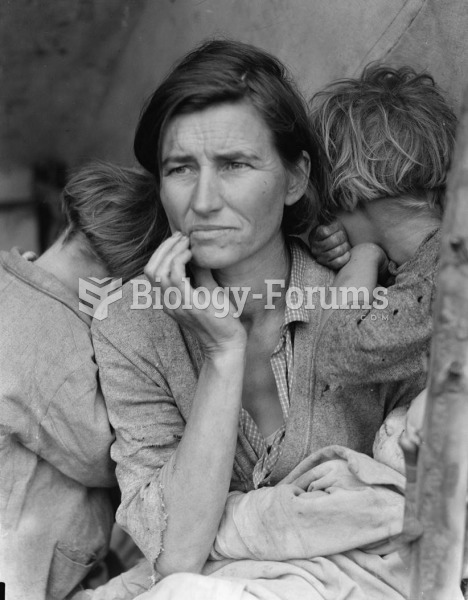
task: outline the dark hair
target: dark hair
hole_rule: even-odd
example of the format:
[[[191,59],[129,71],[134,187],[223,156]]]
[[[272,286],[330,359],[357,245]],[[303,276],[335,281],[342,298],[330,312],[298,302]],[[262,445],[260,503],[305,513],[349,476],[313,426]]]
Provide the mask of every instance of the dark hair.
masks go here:
[[[106,266],[111,276],[121,278],[124,282],[142,273],[145,266],[153,252],[166,236],[169,228],[166,216],[159,207],[157,186],[153,176],[139,170],[124,168],[102,162],[94,162],[78,170],[64,188],[62,196],[62,208],[67,224],[64,239],[64,244],[79,235],[84,241],[83,250]]]
[[[442,214],[446,180],[454,145],[457,119],[442,93],[429,74],[416,72],[407,66],[396,69],[384,65],[372,64],[366,67],[360,78],[337,80],[311,98],[312,122],[323,153],[322,161],[325,171],[322,205],[324,214],[330,216],[341,210],[352,210],[360,203],[384,197],[408,196],[408,204],[429,207],[437,216]]]
[[[295,168],[304,151],[309,154],[311,161],[311,175],[306,192],[300,200],[290,207],[285,207],[282,226],[285,234],[300,233],[307,229],[317,210],[313,177],[318,172],[317,159],[317,148],[309,123],[306,104],[293,83],[284,66],[278,59],[251,45],[229,40],[214,40],[202,44],[183,58],[160,84],[143,109],[136,132],[134,144],[135,155],[141,165],[155,176],[159,185],[160,179],[160,155],[163,138],[170,120],[178,115],[195,112],[216,104],[247,100],[256,108],[271,132],[274,144],[285,167],[291,170]]]

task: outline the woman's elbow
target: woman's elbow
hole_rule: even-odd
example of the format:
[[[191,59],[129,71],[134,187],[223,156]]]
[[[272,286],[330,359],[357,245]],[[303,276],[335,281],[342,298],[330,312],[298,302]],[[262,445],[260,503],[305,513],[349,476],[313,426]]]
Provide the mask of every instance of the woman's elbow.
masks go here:
[[[172,574],[185,572],[186,573],[200,574],[207,559],[207,557],[202,557],[182,551],[168,553],[163,550],[155,562],[157,572],[164,577]]]

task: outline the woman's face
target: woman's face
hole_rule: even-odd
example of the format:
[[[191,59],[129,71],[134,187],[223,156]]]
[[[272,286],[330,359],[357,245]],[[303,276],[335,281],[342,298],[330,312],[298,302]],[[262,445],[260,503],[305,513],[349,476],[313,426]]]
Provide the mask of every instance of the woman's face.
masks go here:
[[[169,123],[162,144],[161,197],[172,231],[178,230],[189,236],[194,262],[200,267],[219,269],[239,264],[261,252],[268,252],[269,248],[281,240],[281,225],[284,206],[295,202],[303,195],[302,177],[289,173],[283,165],[273,143],[271,132],[255,108],[248,102],[217,104],[198,112],[177,116]]]

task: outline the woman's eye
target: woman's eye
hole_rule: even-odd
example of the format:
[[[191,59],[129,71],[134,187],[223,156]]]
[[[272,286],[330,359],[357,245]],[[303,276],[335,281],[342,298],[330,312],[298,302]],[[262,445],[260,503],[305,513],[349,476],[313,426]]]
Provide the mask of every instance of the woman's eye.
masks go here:
[[[227,163],[227,165],[226,165],[229,170],[239,170],[243,169],[248,168],[249,165],[247,163],[241,162],[234,161]]]
[[[170,169],[169,168],[168,174],[171,175],[182,175],[186,174],[190,172],[190,167],[186,165],[179,165],[181,166],[174,167]]]

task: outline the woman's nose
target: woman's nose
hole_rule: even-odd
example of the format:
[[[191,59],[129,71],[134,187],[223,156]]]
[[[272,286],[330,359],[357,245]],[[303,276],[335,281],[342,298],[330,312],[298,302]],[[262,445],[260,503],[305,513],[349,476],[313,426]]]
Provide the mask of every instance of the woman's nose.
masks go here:
[[[204,170],[202,169],[199,175],[197,182],[192,194],[191,203],[191,207],[194,212],[201,214],[206,214],[218,210],[222,207],[223,203],[216,173],[212,170]]]

